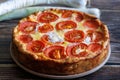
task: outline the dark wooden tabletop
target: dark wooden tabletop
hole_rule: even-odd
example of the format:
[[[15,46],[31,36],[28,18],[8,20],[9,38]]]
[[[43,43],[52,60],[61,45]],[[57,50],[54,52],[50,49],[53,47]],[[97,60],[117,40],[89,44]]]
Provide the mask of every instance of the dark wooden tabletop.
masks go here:
[[[104,23],[108,25],[108,28],[110,32],[110,36],[111,42],[110,40],[111,46],[111,55],[109,59],[105,65],[102,68],[95,72],[87,76],[76,78],[76,80],[120,80],[120,0],[91,0],[91,3],[92,7],[96,7],[100,9],[102,13],[101,18],[101,19]],[[12,30],[14,26],[18,24],[19,19],[13,19],[15,20],[5,21],[0,22],[0,27],[4,27],[5,28],[0,28],[0,80],[40,80],[44,79],[44,78],[33,75],[25,71],[15,64],[15,63],[12,59],[10,55],[10,45],[12,37],[11,36]]]

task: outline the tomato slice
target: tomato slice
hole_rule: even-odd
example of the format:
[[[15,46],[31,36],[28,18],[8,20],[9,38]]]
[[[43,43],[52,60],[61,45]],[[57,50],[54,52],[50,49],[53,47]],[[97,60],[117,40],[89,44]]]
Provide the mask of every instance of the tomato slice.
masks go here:
[[[63,59],[67,56],[66,55],[64,52],[64,47],[63,46],[53,45],[55,46],[51,46],[45,49],[44,52],[46,56],[52,59]]]
[[[56,24],[56,28],[57,30],[70,29],[78,27],[77,26],[77,24],[73,21],[63,21]]]
[[[41,38],[42,41],[46,43],[48,43],[49,40],[49,36],[47,35],[43,35]]]
[[[104,37],[102,33],[97,31],[93,34],[96,35],[94,41],[95,42],[101,41]]]
[[[78,21],[79,22],[83,20],[83,14],[79,12],[78,14],[77,12],[76,21]]]
[[[98,52],[102,49],[102,45],[101,45],[98,43],[92,43],[88,46],[88,50],[94,52]]]
[[[37,23],[36,22],[28,21],[24,21],[26,22],[21,22],[19,25],[18,30],[25,33],[30,33],[34,31],[36,27]]]
[[[49,12],[44,12],[38,15],[38,21],[43,23],[47,23],[55,21],[59,18],[56,14]]]
[[[82,57],[84,57],[88,55],[88,52],[87,54],[86,49],[89,47],[87,45],[83,43],[78,43],[80,44],[69,46],[67,47],[66,51],[69,56]]]
[[[23,43],[27,43],[33,40],[33,38],[29,35],[20,35],[19,38],[19,40],[23,42]]]
[[[26,49],[34,53],[37,53],[42,52],[42,51],[45,46],[43,42],[38,40],[34,41],[33,41],[29,43],[28,42]]]
[[[72,16],[72,11],[67,11],[65,10],[62,14],[62,18],[68,18]]]
[[[39,27],[38,30],[38,31],[42,33],[46,33],[53,30],[53,26],[48,23],[47,24],[43,24],[45,25]]]
[[[80,42],[84,40],[85,35],[83,31],[79,30],[71,30],[73,31],[69,31],[64,34],[65,38],[66,41],[71,42]]]
[[[83,23],[83,27],[84,26],[90,29],[94,29],[92,30],[98,29],[98,28],[100,25],[98,21],[96,20],[87,20]]]
[[[104,37],[102,33],[98,31],[88,30],[87,32],[87,36],[91,38],[91,42],[97,42],[101,41]]]

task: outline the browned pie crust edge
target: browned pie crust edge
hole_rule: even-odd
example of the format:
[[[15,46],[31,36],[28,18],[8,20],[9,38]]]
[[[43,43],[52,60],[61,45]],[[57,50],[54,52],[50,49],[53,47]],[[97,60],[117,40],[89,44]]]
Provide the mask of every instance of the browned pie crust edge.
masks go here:
[[[47,60],[49,61],[44,60],[46,61],[42,60],[35,60],[33,56],[29,54],[21,53],[18,49],[14,43],[12,45],[14,46],[12,47],[13,53],[18,61],[24,66],[27,68],[36,72],[48,74],[58,74],[62,75],[60,74],[65,75],[76,74],[84,72],[92,69],[101,64],[106,58],[108,54],[109,49],[109,45],[106,49],[105,48],[103,52],[95,57],[90,59],[80,60],[78,62],[70,63],[59,63],[52,61]]]

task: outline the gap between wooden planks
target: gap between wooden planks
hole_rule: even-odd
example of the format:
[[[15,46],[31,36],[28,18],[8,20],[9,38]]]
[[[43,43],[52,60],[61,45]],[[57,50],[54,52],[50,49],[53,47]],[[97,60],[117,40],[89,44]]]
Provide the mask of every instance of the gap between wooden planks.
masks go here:
[[[20,67],[15,64],[0,64],[0,67]],[[120,65],[105,65],[102,67],[120,67]]]

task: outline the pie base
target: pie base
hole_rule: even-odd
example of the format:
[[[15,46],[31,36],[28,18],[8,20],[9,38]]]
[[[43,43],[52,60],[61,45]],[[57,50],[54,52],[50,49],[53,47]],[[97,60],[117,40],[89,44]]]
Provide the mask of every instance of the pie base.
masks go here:
[[[58,63],[54,61],[35,60],[35,59],[31,57],[34,57],[28,54],[25,54],[19,51],[15,44],[13,43],[12,42],[13,47],[12,45],[13,53],[15,53],[15,57],[17,58],[18,62],[27,68],[33,71],[40,73],[54,75],[70,75],[82,73],[90,70],[96,67],[97,66],[99,66],[106,58],[108,54],[109,50],[109,46],[101,53],[93,58],[83,60],[79,60],[78,62],[71,63],[73,62],[69,63]]]

